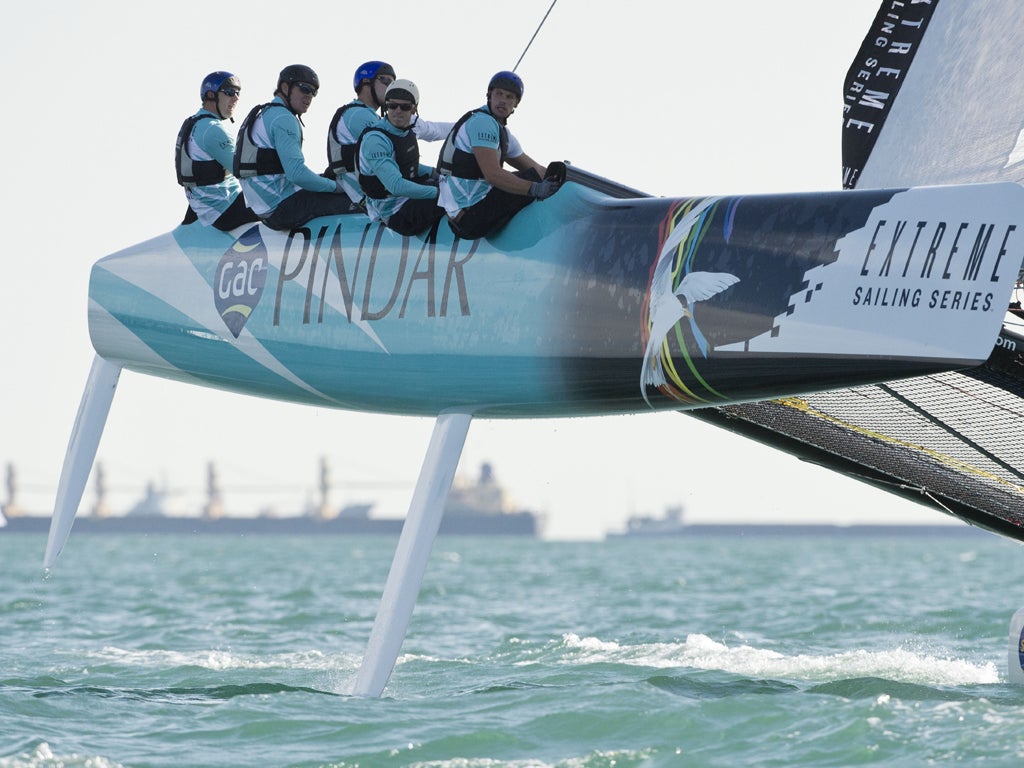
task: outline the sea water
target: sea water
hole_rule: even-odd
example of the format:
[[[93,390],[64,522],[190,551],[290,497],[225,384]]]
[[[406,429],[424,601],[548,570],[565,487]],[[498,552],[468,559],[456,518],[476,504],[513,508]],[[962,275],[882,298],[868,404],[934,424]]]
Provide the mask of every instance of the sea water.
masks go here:
[[[962,536],[734,535],[575,543],[489,538],[438,538],[401,656],[382,699],[350,696],[397,538],[74,535],[49,575],[41,567],[45,536],[0,533],[0,767],[425,766],[441,768],[543,767],[876,765],[1017,764],[1024,756],[1024,687],[1007,682],[1008,620],[1024,602],[1024,552],[1018,544],[964,527]]]

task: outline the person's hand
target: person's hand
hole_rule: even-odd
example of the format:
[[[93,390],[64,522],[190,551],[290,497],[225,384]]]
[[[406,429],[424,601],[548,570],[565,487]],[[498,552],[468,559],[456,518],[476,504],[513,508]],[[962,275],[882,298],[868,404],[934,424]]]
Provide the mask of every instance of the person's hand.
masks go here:
[[[559,186],[558,182],[553,179],[546,179],[539,182],[531,182],[529,196],[539,200],[545,199],[551,196],[558,190]]]

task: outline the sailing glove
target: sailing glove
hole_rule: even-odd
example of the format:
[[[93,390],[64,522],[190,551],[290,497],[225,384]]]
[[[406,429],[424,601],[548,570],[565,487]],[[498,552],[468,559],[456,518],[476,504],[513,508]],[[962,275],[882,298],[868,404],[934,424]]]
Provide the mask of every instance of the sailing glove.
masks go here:
[[[531,182],[529,193],[530,197],[540,200],[546,199],[555,193],[559,187],[558,182],[552,179],[546,179],[539,182]]]

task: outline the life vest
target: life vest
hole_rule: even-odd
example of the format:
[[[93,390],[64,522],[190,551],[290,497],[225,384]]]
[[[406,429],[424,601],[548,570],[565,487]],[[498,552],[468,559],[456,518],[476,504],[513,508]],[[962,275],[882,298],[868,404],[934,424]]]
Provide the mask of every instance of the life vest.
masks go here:
[[[483,174],[473,153],[456,148],[455,139],[459,130],[474,114],[481,113],[493,116],[486,108],[478,108],[463,115],[454,125],[441,148],[437,165],[438,172],[468,179],[483,179]],[[504,163],[508,148],[508,132],[506,127],[498,122],[499,132],[499,165]]]
[[[366,108],[377,113],[362,102],[357,103],[351,102],[337,109],[330,123],[327,141],[327,153],[330,171],[336,179],[344,172],[352,172],[356,170],[357,143],[351,144],[343,144],[337,138],[336,129],[345,112],[352,108]]]
[[[414,132],[410,127],[405,136],[398,136],[377,127],[369,127],[362,132],[355,146],[355,152],[357,157],[363,140],[369,133],[376,132],[388,137],[393,147],[393,151],[396,162],[403,177],[410,180],[414,180],[418,177],[419,159],[419,150],[417,138]],[[364,174],[360,171],[358,178],[361,187],[367,196],[374,199],[384,199],[391,195],[377,176]]]
[[[255,106],[248,114],[241,124],[238,134],[233,162],[233,174],[240,179],[260,175],[283,174],[284,170],[276,149],[257,146],[253,138],[252,133],[257,117],[265,110],[272,107],[287,108],[283,104],[272,102]]]
[[[228,174],[227,170],[215,159],[197,161],[192,159],[188,151],[188,147],[192,132],[195,126],[200,120],[209,119],[216,119],[210,114],[200,114],[191,116],[184,121],[177,136],[175,148],[175,164],[177,183],[186,188],[193,188],[199,186],[210,186],[222,183]]]

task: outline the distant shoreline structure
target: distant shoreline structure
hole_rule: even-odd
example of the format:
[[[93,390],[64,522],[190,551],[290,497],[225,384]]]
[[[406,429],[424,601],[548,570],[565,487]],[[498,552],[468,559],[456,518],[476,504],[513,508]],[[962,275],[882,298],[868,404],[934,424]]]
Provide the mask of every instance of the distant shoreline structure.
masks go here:
[[[688,523],[684,518],[684,508],[681,504],[667,507],[664,515],[660,517],[637,515],[629,517],[625,530],[606,532],[605,540],[630,539],[663,539],[720,536],[740,537],[749,535],[761,537],[778,536],[859,536],[863,537],[880,536],[965,536],[990,534],[985,529],[968,525],[959,521],[944,524],[868,523],[849,524],[837,523],[768,523],[746,522],[718,523]]]
[[[670,534],[637,536],[622,532],[609,532],[605,539],[656,538],[667,539],[724,536],[734,537],[751,536],[807,536],[854,537],[891,536],[934,536],[938,537],[993,536],[998,535],[982,528],[963,524],[845,524],[769,523],[694,523],[683,526],[683,530]]]
[[[300,514],[280,515],[267,512],[256,515],[226,515],[213,465],[208,466],[207,499],[199,514],[190,515],[187,510],[175,510],[174,493],[148,483],[143,497],[124,514],[111,514],[105,499],[106,490],[101,467],[97,466],[97,500],[91,514],[77,517],[74,526],[75,533],[121,534],[333,535],[400,535],[405,517],[371,517],[374,502],[358,502],[336,507],[329,503],[330,484],[326,461],[320,460],[319,499],[308,503]],[[516,508],[508,501],[506,492],[497,482],[491,465],[485,462],[475,483],[457,476],[448,495],[439,531],[443,535],[518,536],[538,538],[542,535],[544,516],[530,510]],[[17,485],[13,468],[7,467],[8,500],[0,509],[0,533],[44,533],[49,530],[50,516],[25,514],[17,503]]]
[[[322,520],[302,516],[280,517],[223,517],[215,519],[177,516],[114,516],[99,518],[84,516],[74,522],[74,533],[111,535],[126,534],[159,535],[279,535],[368,535],[399,536],[404,522],[402,518],[337,518]],[[541,532],[537,517],[528,512],[502,514],[498,516],[454,516],[442,518],[439,534],[473,536],[516,536],[537,538]],[[9,518],[5,527],[0,527],[0,534],[47,534],[51,518],[36,515]]]

